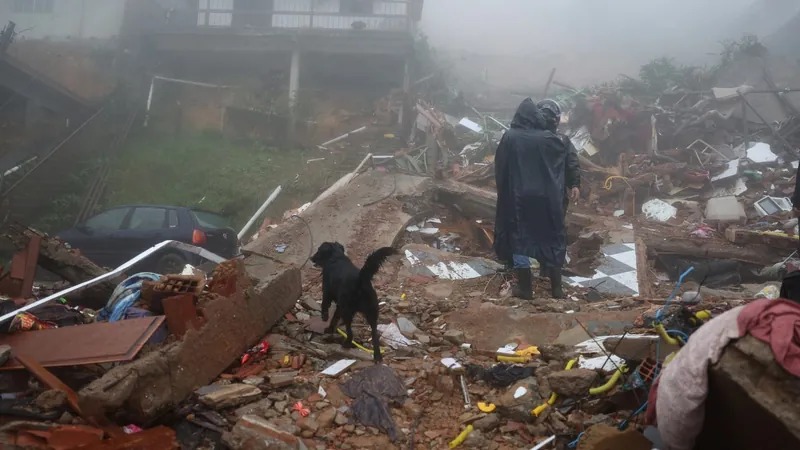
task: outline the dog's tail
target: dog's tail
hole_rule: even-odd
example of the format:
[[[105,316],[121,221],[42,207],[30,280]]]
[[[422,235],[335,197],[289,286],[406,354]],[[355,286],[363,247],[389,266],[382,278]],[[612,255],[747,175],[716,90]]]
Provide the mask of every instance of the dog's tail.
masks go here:
[[[375,251],[368,256],[359,274],[359,280],[361,283],[370,282],[374,276],[379,270],[387,258],[397,253],[395,249],[391,247],[384,247]]]

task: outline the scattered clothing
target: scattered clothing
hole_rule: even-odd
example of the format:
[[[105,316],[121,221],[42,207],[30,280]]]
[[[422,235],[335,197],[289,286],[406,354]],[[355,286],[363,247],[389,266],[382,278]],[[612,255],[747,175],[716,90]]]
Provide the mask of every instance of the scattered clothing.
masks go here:
[[[507,364],[495,364],[490,369],[486,369],[478,365],[466,365],[467,376],[472,380],[483,381],[495,388],[500,388],[507,387],[520,380],[533,376],[534,372],[534,368]]]
[[[515,254],[537,259],[541,264],[553,267],[563,267],[566,255],[566,234],[564,224],[565,167],[568,152],[564,142],[556,133],[546,130],[545,117],[529,97],[521,103],[512,122],[511,127],[504,135],[498,146],[495,158],[495,175],[498,195],[495,228],[495,251],[500,260],[510,264]]]
[[[351,407],[355,419],[366,426],[371,426],[382,430],[387,433],[392,443],[398,439],[398,431],[389,408],[389,403],[402,404],[407,396],[407,391],[403,382],[394,370],[385,365],[377,364],[358,372],[342,385],[342,392],[355,400]]]
[[[760,299],[745,306],[738,318],[739,332],[740,336],[748,334],[769,345],[777,363],[787,371],[796,377],[800,377],[800,304],[784,299]]]
[[[98,312],[98,321],[104,321],[113,322],[123,320],[128,309],[136,303],[141,295],[142,283],[147,280],[152,281],[156,281],[160,279],[161,275],[155,273],[143,272],[132,276],[125,280],[116,287],[106,306]]]

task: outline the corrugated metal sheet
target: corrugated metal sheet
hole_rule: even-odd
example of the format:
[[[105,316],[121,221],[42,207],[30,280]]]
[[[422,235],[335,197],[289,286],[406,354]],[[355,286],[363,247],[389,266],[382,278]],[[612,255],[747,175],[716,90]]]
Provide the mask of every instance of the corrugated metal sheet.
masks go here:
[[[18,352],[31,358],[45,367],[52,367],[130,361],[136,356],[143,346],[165,321],[164,315],[109,323],[105,322],[47,330],[23,332],[0,337],[0,345],[5,344],[11,346],[13,354]],[[11,358],[0,370],[19,369],[23,366]]]

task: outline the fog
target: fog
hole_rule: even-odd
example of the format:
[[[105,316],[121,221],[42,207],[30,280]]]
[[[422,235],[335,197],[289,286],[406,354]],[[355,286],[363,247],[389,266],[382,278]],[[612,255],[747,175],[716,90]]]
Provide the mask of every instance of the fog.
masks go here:
[[[558,69],[559,79],[576,83],[596,82],[615,77],[618,73],[637,74],[639,66],[657,57],[670,56],[685,64],[713,63],[722,49],[721,42],[726,39],[738,39],[745,34],[769,35],[800,9],[800,2],[793,0],[664,0],[435,0],[426,2],[422,28],[434,47],[451,58],[460,77],[468,79],[478,73],[493,85],[524,86],[529,82],[536,83],[554,67]]]

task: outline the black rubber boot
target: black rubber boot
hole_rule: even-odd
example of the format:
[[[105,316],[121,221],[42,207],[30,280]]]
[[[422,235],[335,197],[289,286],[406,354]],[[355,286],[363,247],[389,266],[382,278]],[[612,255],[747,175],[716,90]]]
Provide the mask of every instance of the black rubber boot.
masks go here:
[[[514,270],[516,277],[516,282],[512,289],[512,296],[519,298],[529,300],[533,300],[532,277],[531,268],[526,269],[516,269]]]
[[[565,298],[562,283],[562,272],[560,268],[550,268],[549,272],[549,276],[551,284],[551,293],[553,298],[557,299],[561,299]]]

